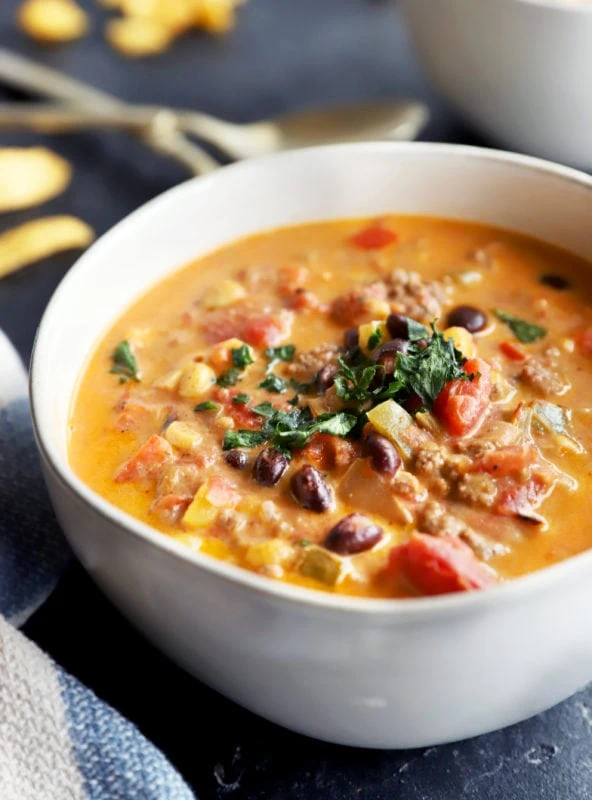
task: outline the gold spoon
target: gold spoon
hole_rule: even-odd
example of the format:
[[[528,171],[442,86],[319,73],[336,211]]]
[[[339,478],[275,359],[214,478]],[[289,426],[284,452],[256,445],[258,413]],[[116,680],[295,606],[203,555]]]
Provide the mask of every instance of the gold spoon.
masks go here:
[[[428,110],[422,103],[405,100],[355,104],[348,106],[296,112],[253,123],[235,124],[203,113],[180,109],[127,104],[77,80],[0,47],[0,81],[16,87],[41,94],[69,105],[18,104],[0,107],[0,128],[31,128],[45,133],[99,127],[113,127],[138,132],[153,130],[164,118],[170,126],[176,126],[177,134],[188,133],[213,144],[233,158],[240,159],[286,149],[330,143],[378,140],[407,140],[415,138],[428,120]],[[217,162],[205,166],[206,170],[217,166]]]

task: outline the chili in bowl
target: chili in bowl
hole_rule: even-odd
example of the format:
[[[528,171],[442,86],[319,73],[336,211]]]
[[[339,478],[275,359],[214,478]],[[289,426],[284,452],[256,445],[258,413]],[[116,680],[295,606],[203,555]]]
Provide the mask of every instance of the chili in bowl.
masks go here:
[[[154,641],[190,671],[255,711],[288,727],[332,741],[375,747],[419,746],[476,734],[516,721],[565,697],[592,676],[589,625],[580,611],[589,601],[589,554],[592,532],[582,520],[590,487],[590,373],[592,369],[592,245],[586,233],[592,207],[589,177],[521,156],[448,146],[375,144],[323,148],[249,162],[181,186],[132,215],[92,248],[60,286],[41,325],[32,370],[33,411],[48,483],[62,525],[83,563],[118,606]]]

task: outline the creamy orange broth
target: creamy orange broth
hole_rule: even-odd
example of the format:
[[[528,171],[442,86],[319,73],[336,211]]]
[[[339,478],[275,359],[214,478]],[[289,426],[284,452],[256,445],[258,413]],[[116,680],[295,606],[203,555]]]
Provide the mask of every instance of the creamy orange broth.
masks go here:
[[[448,529],[425,531],[426,523],[419,523],[426,498],[420,499],[419,491],[505,550],[487,558],[487,569],[500,580],[527,573],[585,550],[592,542],[592,529],[583,512],[592,486],[592,470],[588,450],[592,443],[585,409],[591,405],[592,336],[585,336],[592,323],[592,269],[581,259],[530,238],[485,226],[431,218],[392,216],[381,219],[380,226],[396,233],[397,240],[368,249],[353,245],[351,238],[374,221],[354,220],[310,224],[267,232],[237,241],[177,271],[138,300],[105,335],[92,356],[75,395],[70,422],[70,458],[73,469],[97,493],[135,517],[201,551],[276,578],[324,590],[368,596],[405,596],[433,590],[388,566],[390,550],[407,542],[412,531],[419,529],[437,538]],[[384,279],[395,268],[418,272],[424,281],[439,281],[445,298],[437,328],[444,330],[446,315],[458,305],[473,305],[487,314],[487,327],[472,336],[477,356],[492,365],[510,399],[493,397],[476,428],[460,438],[439,425],[421,433],[437,447],[466,448],[466,442],[483,435],[494,418],[512,423],[518,403],[543,400],[575,410],[567,437],[535,431],[533,452],[557,469],[532,506],[543,521],[535,523],[462,497],[458,474],[437,484],[414,468],[414,457],[401,465],[398,475],[416,474],[419,482],[406,523],[376,509],[361,509],[370,522],[382,528],[382,539],[369,550],[352,555],[331,555],[341,571],[334,585],[302,575],[302,559],[308,548],[322,545],[329,530],[345,516],[357,510],[338,490],[348,465],[320,468],[329,487],[337,491],[334,506],[321,514],[303,508],[290,493],[291,477],[310,458],[298,449],[277,486],[259,486],[252,476],[254,459],[262,446],[245,450],[249,460],[246,470],[233,469],[224,459],[221,443],[237,409],[230,401],[221,411],[193,412],[194,406],[219,390],[214,386],[198,398],[182,398],[176,389],[153,388],[154,381],[185,363],[210,363],[213,345],[202,328],[204,318],[219,321],[225,312],[207,312],[202,304],[205,290],[227,278],[247,287],[247,295],[261,307],[294,306],[295,286],[280,296],[274,283],[278,269],[298,277],[299,266],[309,271],[303,285],[321,307],[295,310],[291,330],[282,342],[296,345],[296,357],[325,343],[342,343],[346,326],[333,319],[330,303],[356,286]],[[154,508],[163,484],[162,473],[116,481],[115,477],[152,434],[164,434],[171,417],[189,423],[203,439],[191,453],[172,446],[168,461],[196,464],[193,492],[212,476],[222,477],[233,490],[231,520],[198,528],[183,523],[190,496],[171,511]],[[283,405],[295,393],[273,394],[259,388],[267,365],[261,347],[254,347],[255,361],[230,391],[248,393],[251,405],[265,401]],[[549,329],[544,339],[522,344],[492,312],[497,308]],[[122,383],[110,371],[114,349],[121,340],[128,340],[138,364],[141,380]],[[563,382],[559,397],[519,376],[537,358]],[[571,287],[561,291],[539,282],[548,273],[565,277]],[[255,547],[271,539],[287,545],[271,558]],[[518,346],[525,358],[518,362],[499,349],[502,342]],[[536,464],[511,477],[514,486],[528,481]],[[375,493],[380,477],[368,467],[367,493]],[[311,403],[316,413],[325,410],[321,400],[300,395],[300,405]],[[289,364],[280,362],[273,370],[288,379]],[[470,455],[469,472],[481,456]],[[150,407],[138,410],[137,399]]]

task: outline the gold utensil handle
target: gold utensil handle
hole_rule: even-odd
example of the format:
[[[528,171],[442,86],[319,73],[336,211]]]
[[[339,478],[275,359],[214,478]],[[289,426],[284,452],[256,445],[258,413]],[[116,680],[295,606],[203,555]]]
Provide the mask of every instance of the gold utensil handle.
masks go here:
[[[190,141],[177,129],[174,111],[166,111],[166,125],[162,124],[162,117],[159,109],[151,109],[144,112],[146,118],[143,126],[139,119],[134,126],[122,121],[116,125],[117,111],[123,120],[127,113],[133,113],[133,107],[105,92],[60,72],[15,53],[5,48],[0,48],[0,81],[22,90],[39,94],[52,99],[73,104],[96,114],[111,112],[111,127],[135,127],[142,130],[141,137],[148,145],[159,152],[173,157],[196,174],[212,171],[221,165],[202,149]],[[156,119],[160,121],[156,131],[153,126]],[[73,125],[74,113],[69,124]],[[138,117],[142,114],[141,108]]]

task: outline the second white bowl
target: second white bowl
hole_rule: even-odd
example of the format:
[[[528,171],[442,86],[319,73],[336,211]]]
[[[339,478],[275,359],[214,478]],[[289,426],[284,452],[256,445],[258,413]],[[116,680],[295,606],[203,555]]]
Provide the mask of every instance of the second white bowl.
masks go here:
[[[484,133],[506,147],[585,168],[592,168],[592,4],[571,3],[566,0],[401,0],[420,58],[435,84],[455,105],[461,113]]]

